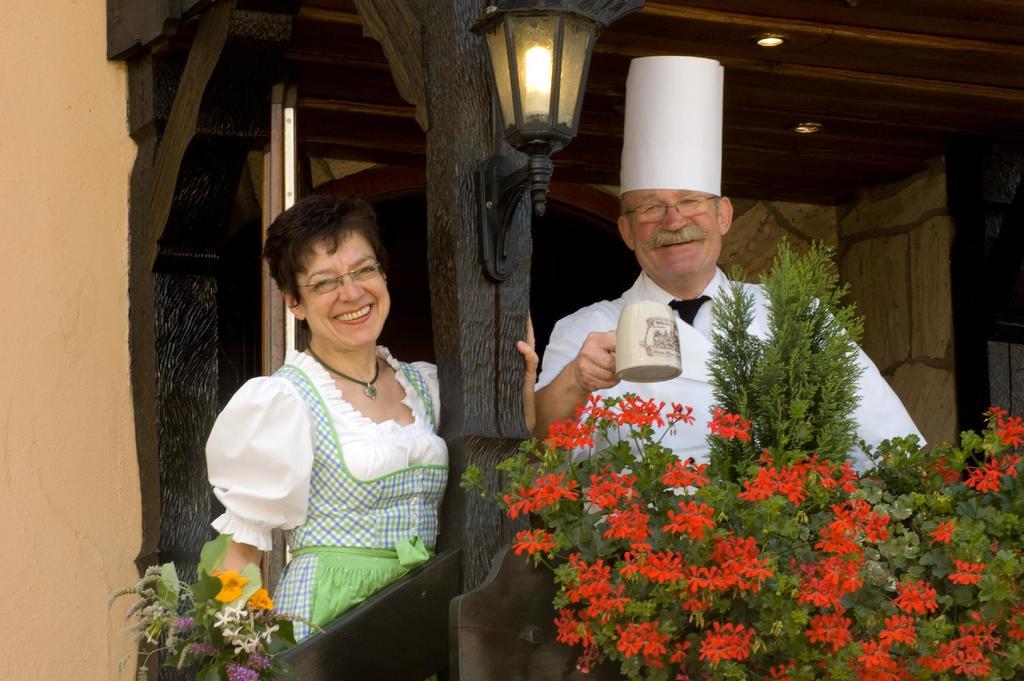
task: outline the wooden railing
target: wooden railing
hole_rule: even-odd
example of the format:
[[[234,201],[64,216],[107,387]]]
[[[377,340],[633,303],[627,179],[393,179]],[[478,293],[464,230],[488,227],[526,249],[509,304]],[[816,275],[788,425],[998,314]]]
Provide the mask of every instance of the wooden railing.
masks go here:
[[[575,668],[581,649],[566,647],[556,641],[553,620],[552,600],[555,590],[551,572],[545,567],[534,568],[507,547],[497,554],[487,579],[475,590],[460,594],[460,553],[456,550],[444,552],[385,589],[282,656],[292,667],[301,681],[350,681],[354,679],[397,681],[423,681],[436,673],[442,681],[621,681],[616,664],[600,664],[585,675]]]
[[[449,663],[449,604],[460,592],[460,553],[456,550],[441,553],[326,627],[324,632],[310,637],[281,657],[293,667],[300,681],[350,681],[354,679],[378,679],[390,681],[421,681],[447,668]]]
[[[565,646],[556,640],[552,602],[555,592],[552,572],[544,566],[533,567],[524,556],[517,556],[506,546],[495,558],[489,575],[479,587],[452,600],[450,607],[450,618],[452,648],[451,679],[461,681],[622,681],[616,664],[608,663],[595,667],[586,675],[575,669],[581,650]]]

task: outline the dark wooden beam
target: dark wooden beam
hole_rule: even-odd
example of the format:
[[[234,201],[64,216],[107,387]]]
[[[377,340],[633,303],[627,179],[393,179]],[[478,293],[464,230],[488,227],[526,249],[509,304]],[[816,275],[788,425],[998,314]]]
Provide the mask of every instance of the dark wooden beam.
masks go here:
[[[523,201],[513,215],[508,250],[512,278],[499,285],[487,280],[480,265],[477,222],[481,211],[476,186],[477,172],[484,160],[501,149],[495,135],[482,39],[469,30],[484,11],[481,0],[417,0],[413,6],[422,25],[432,27],[423,34],[428,106],[431,123],[426,140],[429,273],[435,349],[444,408],[440,430],[449,447],[450,480],[442,508],[441,546],[462,548],[465,586],[476,585],[483,579],[498,548],[509,539],[512,528],[496,508],[477,494],[466,494],[457,483],[470,462],[479,465],[497,483],[496,464],[514,452],[519,440],[528,436],[523,419],[521,396],[523,363],[513,344],[525,333],[529,302],[531,244],[527,206]],[[451,97],[454,91],[474,93],[466,97]]]
[[[300,84],[300,96],[304,98],[314,98],[326,100],[342,100],[357,99],[362,102],[398,106],[409,106],[398,93],[388,74],[386,65],[382,62],[370,68],[363,68],[354,64],[336,65],[324,63],[289,61],[288,68],[290,79]]]
[[[984,101],[1012,106],[1024,106],[1024,92],[1013,87],[1002,87],[928,78],[800,64],[763,61],[759,59],[723,56],[711,50],[703,50],[693,55],[719,59],[730,75],[734,73],[757,74],[761,77],[767,74],[852,86],[899,89],[908,95],[912,94]],[[606,54],[628,59],[665,54],[665,50],[642,44],[633,43],[620,45],[606,41],[595,44],[595,54]],[[676,50],[685,49],[686,45],[675,45]],[[625,80],[620,83],[624,93]]]
[[[415,118],[421,129],[426,130],[428,126],[425,102],[425,89],[421,49],[422,26],[403,0],[354,0],[362,22],[364,35],[372,38],[381,44],[396,86],[403,99],[415,107]]]
[[[173,63],[167,64],[148,54],[128,61],[128,117],[130,134],[138,148],[130,179],[128,276],[130,373],[136,453],[140,476],[142,536],[136,563],[140,573],[158,562],[161,517],[160,474],[156,420],[156,404],[155,295],[152,269],[153,235],[148,233],[147,201],[153,182],[153,162],[170,108],[172,97],[180,72]]]
[[[720,10],[726,10],[772,19],[790,19],[844,26],[905,31],[910,28],[916,33],[1020,44],[1024,32],[1024,6],[1012,0],[907,0],[896,2],[849,2],[813,0],[686,0],[686,6]]]
[[[853,26],[790,18],[783,19],[659,2],[648,2],[643,11],[619,23],[614,32],[601,40],[605,47],[616,45],[622,48],[639,45],[658,53],[701,53],[710,49],[721,59],[755,59],[761,61],[826,67],[882,74],[890,73],[930,80],[945,80],[1019,88],[1024,82],[1024,44],[995,42],[991,38],[979,39],[933,35],[915,32],[915,26],[909,25],[900,30]],[[763,31],[784,35],[788,40],[783,46],[772,49],[758,48],[751,39]]]
[[[380,117],[369,113],[303,108],[300,112],[302,116],[302,138],[305,143],[349,146],[417,154],[425,154],[427,138],[412,118]]]
[[[356,9],[356,5],[351,2],[351,9],[340,10],[317,6],[309,3],[305,3],[296,18],[302,22],[309,22],[317,24],[334,24],[350,26],[361,26],[360,14]]]
[[[220,57],[226,41],[232,12],[236,4],[235,0],[224,0],[213,7],[203,17],[172,105],[168,126],[158,152],[155,165],[155,181],[150,200],[149,215],[151,222],[147,232],[155,236],[154,244],[160,240],[174,201],[175,189],[182,160],[196,130],[201,100]]]
[[[425,160],[423,153],[406,153],[365,146],[347,146],[338,144],[311,142],[304,142],[304,151],[313,157],[325,158],[387,165],[421,167],[425,164]]]
[[[297,105],[300,109],[310,111],[318,111],[343,114],[363,114],[375,117],[415,119],[417,115],[415,107],[407,105],[383,104],[379,103],[338,99],[329,99],[314,97],[299,97]]]
[[[107,59],[126,59],[138,53],[159,40],[168,38],[176,32],[180,22],[209,5],[213,0],[107,0]]]

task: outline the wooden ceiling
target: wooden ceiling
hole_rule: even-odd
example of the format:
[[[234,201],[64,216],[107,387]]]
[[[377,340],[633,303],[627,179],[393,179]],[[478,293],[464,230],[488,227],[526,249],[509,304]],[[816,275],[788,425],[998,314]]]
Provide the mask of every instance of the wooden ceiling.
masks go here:
[[[653,2],[609,27],[595,45],[578,138],[554,156],[556,180],[617,185],[625,81],[630,58],[674,53],[716,58],[726,67],[723,190],[733,196],[828,203],[847,201],[865,187],[906,178],[946,151],[986,141],[1024,143],[1024,0],[689,0]],[[300,140],[311,155],[422,167],[426,137],[413,118],[414,108],[399,97],[380,45],[363,35],[359,16],[351,0],[305,0],[297,18],[287,58],[290,75],[298,84]],[[778,33],[789,39],[781,48],[757,48],[751,37],[763,32]],[[822,123],[821,133],[800,136],[789,129],[803,119]]]

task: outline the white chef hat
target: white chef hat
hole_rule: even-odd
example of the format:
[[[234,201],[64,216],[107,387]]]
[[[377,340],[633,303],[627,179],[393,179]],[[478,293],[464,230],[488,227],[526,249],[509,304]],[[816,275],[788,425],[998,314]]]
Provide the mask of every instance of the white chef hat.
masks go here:
[[[676,56],[658,56],[632,59],[627,79],[624,136],[620,175],[620,193],[638,189],[685,189],[717,195],[721,194],[722,112],[724,71],[718,61],[704,58]]]

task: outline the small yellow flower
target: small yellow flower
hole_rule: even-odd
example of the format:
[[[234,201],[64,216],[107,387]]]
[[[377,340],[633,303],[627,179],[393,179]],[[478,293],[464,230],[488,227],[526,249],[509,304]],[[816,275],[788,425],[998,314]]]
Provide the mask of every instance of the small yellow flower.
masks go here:
[[[215,596],[215,600],[225,603],[231,602],[239,598],[242,593],[242,587],[248,582],[248,578],[241,576],[238,572],[232,571],[226,571],[216,575],[222,585],[220,592]]]
[[[273,602],[265,588],[260,588],[249,598],[248,603],[254,610],[271,610],[274,606]]]

